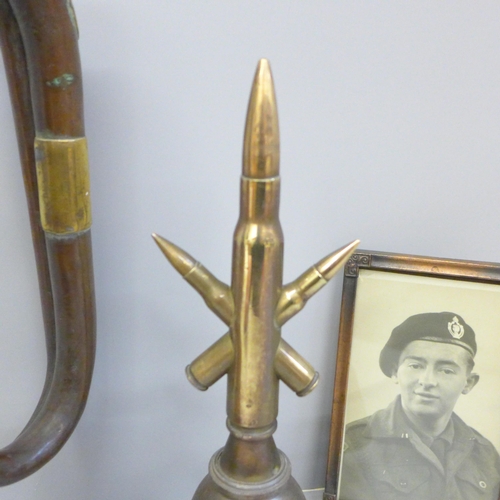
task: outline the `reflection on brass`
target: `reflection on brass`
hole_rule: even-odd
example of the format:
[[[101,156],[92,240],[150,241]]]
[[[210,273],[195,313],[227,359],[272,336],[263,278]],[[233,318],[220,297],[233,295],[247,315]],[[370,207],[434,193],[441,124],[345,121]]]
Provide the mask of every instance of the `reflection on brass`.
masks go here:
[[[330,254],[313,266],[292,282],[284,286],[276,309],[277,321],[281,325],[303,309],[309,299],[322,288],[326,285],[329,280],[342,268],[359,244],[360,240],[355,240]]]
[[[289,461],[275,446],[273,438],[278,410],[278,388],[280,378],[300,396],[309,393],[318,383],[318,374],[306,360],[281,338],[281,326],[304,307],[308,299],[326,284],[348,259],[358,244],[357,240],[329,255],[288,285],[282,285],[283,253],[283,236],[279,219],[279,130],[273,82],[268,62],[261,60],[255,73],[245,128],[241,190],[240,216],[234,234],[232,277],[231,287],[222,283],[187,253],[158,235],[153,235],[157,244],[175,268],[201,295],[211,310],[231,329],[192,362],[186,369],[188,379],[199,389],[204,390],[228,373],[227,424],[230,434],[226,446],[212,457],[208,475],[197,489],[193,500],[223,500],[236,499],[283,500],[304,499],[303,492],[292,477]]]
[[[89,228],[91,224],[90,187],[86,138],[66,139],[47,139],[36,137],[35,142],[35,152],[39,194],[42,224],[45,231],[58,234],[66,234],[78,232]]]
[[[305,396],[314,390],[319,381],[319,374],[302,356],[283,340],[281,340],[280,345],[281,349],[278,350],[275,359],[275,367],[278,377],[291,389],[300,397]]]
[[[190,382],[199,390],[206,390],[224,375],[228,372],[233,363],[234,357],[234,351],[231,339],[229,333],[224,335],[201,354],[189,365],[186,368],[186,374]]]

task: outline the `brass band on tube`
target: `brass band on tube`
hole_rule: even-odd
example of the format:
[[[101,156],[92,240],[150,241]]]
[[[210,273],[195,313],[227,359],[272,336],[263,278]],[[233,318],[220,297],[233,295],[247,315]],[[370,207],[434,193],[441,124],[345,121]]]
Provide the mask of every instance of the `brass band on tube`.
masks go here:
[[[35,137],[35,153],[42,226],[46,232],[58,234],[69,234],[78,232],[88,229],[91,225],[90,181],[86,138],[58,139],[50,139]]]

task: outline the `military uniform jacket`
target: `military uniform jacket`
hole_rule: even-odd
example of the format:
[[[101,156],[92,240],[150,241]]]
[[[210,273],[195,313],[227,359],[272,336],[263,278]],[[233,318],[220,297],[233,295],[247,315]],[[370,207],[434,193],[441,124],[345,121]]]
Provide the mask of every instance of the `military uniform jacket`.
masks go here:
[[[389,407],[361,420],[355,421],[346,427],[342,465],[339,500],[498,500],[500,485],[500,457],[493,445],[476,431],[464,423],[457,415],[453,414],[445,431],[448,441],[441,461],[412,428],[405,415],[398,397]]]

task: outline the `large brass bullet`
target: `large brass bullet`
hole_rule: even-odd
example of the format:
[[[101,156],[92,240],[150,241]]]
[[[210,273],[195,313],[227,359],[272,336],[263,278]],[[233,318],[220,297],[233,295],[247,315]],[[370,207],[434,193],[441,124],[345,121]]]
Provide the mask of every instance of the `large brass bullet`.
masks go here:
[[[256,429],[268,427],[274,422],[278,411],[278,378],[274,368],[274,360],[279,343],[280,331],[275,319],[275,309],[281,293],[283,261],[283,235],[279,219],[280,180],[279,175],[279,136],[277,112],[273,83],[268,62],[264,60],[258,65],[251,94],[245,132],[241,186],[240,214],[233,238],[232,288],[235,310],[231,331],[235,354],[234,364],[229,371],[227,411],[230,422],[241,427]]]
[[[307,361],[281,338],[281,326],[303,308],[308,299],[326,284],[343,265],[359,244],[357,240],[330,254],[285,287],[282,282],[283,260],[283,236],[279,219],[279,130],[273,82],[268,62],[261,59],[256,71],[249,103],[244,140],[240,212],[233,239],[232,283],[230,287],[221,282],[196,260],[171,242],[154,234],[155,241],[173,266],[202,296],[210,309],[229,327],[229,331],[193,361],[186,369],[188,378],[198,389],[205,390],[224,375],[228,375],[227,424],[230,434],[226,445],[212,457],[208,474],[197,489],[193,500],[301,500],[305,497],[291,474],[291,466],[285,455],[277,449],[272,436],[277,426],[279,380],[283,381],[300,396],[308,393],[317,385],[318,375]]]

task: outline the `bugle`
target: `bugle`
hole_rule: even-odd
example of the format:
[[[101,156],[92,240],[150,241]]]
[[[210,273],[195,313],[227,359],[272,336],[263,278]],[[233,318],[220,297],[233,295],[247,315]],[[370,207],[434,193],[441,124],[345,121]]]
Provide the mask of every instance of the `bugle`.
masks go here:
[[[14,116],[37,266],[47,350],[47,368],[45,384],[39,401],[30,420],[14,441],[0,451],[0,485],[7,485],[20,480],[38,470],[58,452],[72,433],[85,407],[92,375],[95,352],[95,311],[90,229],[91,219],[87,152],[83,118],[82,81],[77,41],[78,31],[70,0],[0,0],[0,40]]]

